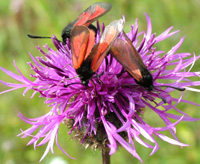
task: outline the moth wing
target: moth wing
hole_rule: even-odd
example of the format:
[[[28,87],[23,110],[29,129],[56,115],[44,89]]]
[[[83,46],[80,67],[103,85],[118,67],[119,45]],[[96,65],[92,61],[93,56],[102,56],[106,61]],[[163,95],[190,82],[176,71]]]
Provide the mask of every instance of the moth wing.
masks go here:
[[[85,26],[75,26],[72,30],[70,38],[70,42],[72,58],[73,64],[75,69],[78,69],[81,65],[83,61],[87,58],[93,47],[95,42],[95,33],[91,30],[90,30]]]
[[[111,22],[108,26],[107,25],[104,31],[98,44],[94,47],[92,51],[88,57],[91,61],[91,68],[93,71],[94,72],[98,69],[102,62],[105,57],[110,49],[112,44],[116,39],[122,31],[124,26],[124,21],[122,19]]]
[[[89,7],[84,11],[72,22],[67,25],[62,31],[61,35],[63,43],[64,44],[66,44],[66,39],[70,37],[71,30],[72,30],[74,26],[78,26],[83,25],[88,26],[97,19],[107,13],[111,8],[112,7],[111,4],[103,2],[98,2],[100,3],[95,3]]]
[[[143,78],[142,72],[147,69],[141,58],[139,54],[126,35],[125,33],[125,40],[118,38],[113,44],[111,48],[111,55],[126,69],[129,73],[131,75],[138,81]]]
[[[112,8],[111,4],[103,2],[97,2],[99,3],[95,3],[89,7],[79,15],[76,19],[74,23],[76,24],[74,25],[82,25],[89,26],[89,25],[100,17],[107,13],[109,10],[110,12],[111,6]]]

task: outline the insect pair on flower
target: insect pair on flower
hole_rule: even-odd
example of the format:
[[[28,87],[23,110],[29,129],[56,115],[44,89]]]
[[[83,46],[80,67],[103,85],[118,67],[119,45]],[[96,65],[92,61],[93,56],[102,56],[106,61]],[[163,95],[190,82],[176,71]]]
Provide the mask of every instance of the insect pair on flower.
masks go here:
[[[148,91],[151,91],[156,88],[153,84],[153,78],[151,74],[148,70],[140,56],[138,52],[126,34],[123,30],[125,21],[123,19],[112,21],[104,30],[100,40],[96,45],[95,43],[96,31],[96,27],[91,24],[100,17],[107,13],[111,8],[111,4],[103,2],[95,3],[89,7],[84,11],[72,22],[67,25],[63,30],[61,35],[63,44],[66,44],[67,37],[69,39],[71,50],[73,65],[81,81],[81,84],[87,86],[91,78],[95,73],[98,69],[106,56],[109,53],[120,63],[131,76],[135,79],[136,83],[143,87]],[[184,88],[180,88],[168,86],[155,86],[158,87],[170,87],[176,89],[180,91],[184,91]],[[66,87],[73,84],[78,84],[76,83],[66,84]],[[166,100],[160,96],[164,103]],[[122,32],[123,36],[119,37]],[[28,36],[34,38],[34,36]]]
[[[63,43],[65,44],[68,37],[70,42],[73,64],[75,69],[81,80],[83,85],[88,85],[89,80],[92,76],[97,70],[105,57],[109,52],[127,71],[135,80],[138,84],[142,86],[148,91],[153,90],[153,80],[152,76],[146,67],[137,51],[130,40],[127,36],[123,31],[124,22],[122,19],[111,22],[105,29],[103,33],[99,42],[95,46],[95,27],[91,23],[101,16],[105,14],[111,9],[111,5],[107,3],[96,3],[92,5],[79,15],[73,22],[69,24],[63,29],[62,34]],[[118,37],[122,31],[124,39]]]

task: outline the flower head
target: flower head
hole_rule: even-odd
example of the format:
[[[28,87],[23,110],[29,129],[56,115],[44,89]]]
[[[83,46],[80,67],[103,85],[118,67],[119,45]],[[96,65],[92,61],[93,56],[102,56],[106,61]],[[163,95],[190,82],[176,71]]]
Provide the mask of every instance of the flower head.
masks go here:
[[[171,94],[175,89],[169,87],[165,88],[160,86],[167,86],[183,88],[193,91],[199,91],[189,87],[200,85],[200,81],[191,81],[190,77],[199,77],[200,72],[191,72],[191,69],[196,61],[200,56],[191,55],[190,53],[176,53],[185,38],[181,38],[179,42],[167,52],[156,49],[155,44],[177,33],[179,31],[171,32],[172,26],[158,36],[152,33],[152,28],[150,18],[146,14],[147,22],[147,32],[143,31],[138,33],[138,22],[131,26],[131,30],[127,35],[138,52],[147,68],[152,73],[154,89],[149,92],[143,87],[135,82],[134,78],[128,74],[121,64],[116,61],[110,54],[107,55],[96,73],[100,75],[92,77],[87,86],[82,85],[73,66],[69,40],[65,46],[60,42],[54,36],[52,40],[55,46],[56,50],[52,49],[45,45],[47,52],[43,51],[40,47],[36,47],[45,56],[37,57],[30,55],[34,63],[28,63],[35,74],[30,74],[36,81],[31,81],[25,77],[14,63],[19,75],[11,72],[3,68],[1,70],[16,80],[20,82],[15,84],[2,81],[0,82],[12,88],[1,93],[25,87],[24,94],[29,90],[33,90],[33,96],[37,93],[46,98],[45,103],[50,105],[50,111],[44,115],[40,117],[32,119],[26,117],[19,113],[19,117],[27,123],[33,126],[28,129],[21,132],[22,137],[32,136],[32,138],[28,144],[34,144],[35,147],[48,143],[47,148],[42,158],[51,150],[53,152],[54,140],[60,149],[69,156],[60,146],[58,142],[58,131],[61,123],[65,123],[70,130],[69,135],[74,134],[74,138],[80,140],[83,145],[101,149],[105,146],[108,146],[110,150],[110,155],[116,152],[119,145],[123,146],[132,155],[142,161],[134,146],[134,142],[139,142],[142,146],[153,149],[151,155],[157,151],[159,146],[154,137],[156,136],[169,143],[180,146],[188,146],[179,141],[175,134],[176,130],[175,126],[181,121],[193,121],[200,120],[191,117],[179,110],[176,106],[179,102],[189,103],[193,105],[199,105],[182,99],[184,92],[182,92],[180,98],[174,98]],[[143,118],[145,108],[149,108],[153,112],[165,123],[165,127],[154,127],[148,124]],[[96,44],[100,40],[101,32],[99,24],[97,24]],[[173,137],[172,139],[165,135],[161,132],[169,130]],[[142,42],[137,38],[143,36]],[[166,103],[162,102],[162,98],[166,99]],[[152,144],[147,143],[145,140],[149,140]],[[37,142],[42,138],[44,139],[39,143]],[[173,123],[171,119],[175,120]]]

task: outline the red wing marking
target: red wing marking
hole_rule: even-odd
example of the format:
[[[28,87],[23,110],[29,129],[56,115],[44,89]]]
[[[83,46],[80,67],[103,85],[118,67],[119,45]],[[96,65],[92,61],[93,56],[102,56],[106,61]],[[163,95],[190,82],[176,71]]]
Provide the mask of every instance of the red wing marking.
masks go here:
[[[108,26],[107,25],[101,37],[100,41],[95,47],[92,51],[89,57],[92,62],[91,63],[91,68],[95,73],[97,69],[98,69],[102,62],[105,57],[110,49],[110,48],[112,44],[122,31],[124,26],[124,21],[121,19],[119,20],[111,22]]]
[[[75,69],[78,69],[81,65],[83,61],[87,58],[93,47],[95,42],[95,33],[91,30],[90,30],[85,26],[75,26],[72,30],[70,38],[70,42],[72,57],[73,64]]]

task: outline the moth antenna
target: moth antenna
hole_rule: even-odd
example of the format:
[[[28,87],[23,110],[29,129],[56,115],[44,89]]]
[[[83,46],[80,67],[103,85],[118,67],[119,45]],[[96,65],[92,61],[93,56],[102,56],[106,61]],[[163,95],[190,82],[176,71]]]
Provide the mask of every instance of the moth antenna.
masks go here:
[[[51,37],[43,36],[38,36],[27,34],[28,37],[34,39],[54,39],[60,42],[62,41],[59,40]]]
[[[179,91],[184,91],[186,89],[184,88],[175,87],[171,86],[165,85],[162,85],[158,86],[154,86],[157,87],[166,87],[175,89]]]
[[[37,39],[43,39],[43,38],[47,39],[51,39],[53,37],[41,36],[37,36],[28,34],[26,35],[30,38]]]

